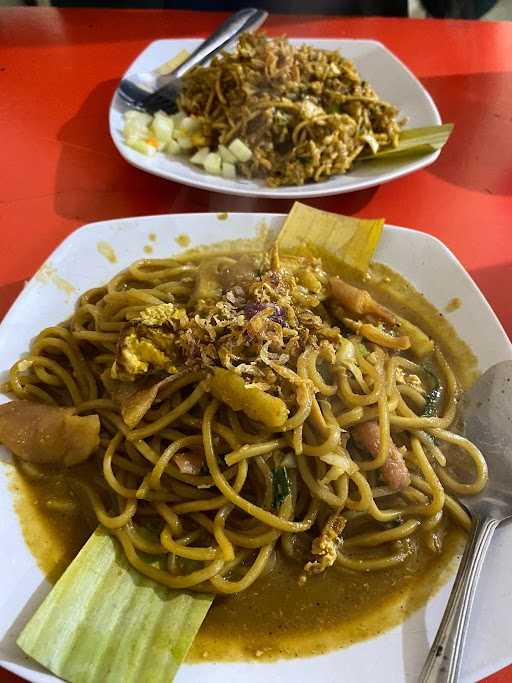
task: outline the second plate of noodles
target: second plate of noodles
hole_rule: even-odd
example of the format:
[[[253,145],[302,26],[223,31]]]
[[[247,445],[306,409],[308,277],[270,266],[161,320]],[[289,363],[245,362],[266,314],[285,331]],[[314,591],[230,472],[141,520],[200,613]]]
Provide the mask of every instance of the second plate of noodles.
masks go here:
[[[319,196],[368,187],[412,171],[434,161],[448,133],[435,127],[442,122],[434,103],[416,78],[382,45],[376,41],[268,38],[264,34],[243,35],[234,51],[213,60],[209,66],[194,68],[184,76],[182,94],[178,99],[179,113],[173,117],[158,114],[153,121],[149,115],[128,111],[114,98],[110,114],[111,134],[118,149],[129,162],[153,173],[199,187],[245,195],[294,197]],[[174,53],[193,45],[191,41],[157,41],[146,50],[129,70],[150,83],[154,69]],[[359,158],[395,148],[406,121],[408,129],[419,131],[418,144],[423,141],[422,156],[404,156],[379,162],[356,162]],[[424,137],[428,132],[439,134],[441,138]]]
[[[233,53],[226,53],[206,67],[196,67],[184,76],[182,93],[178,100],[179,110],[200,120],[205,145],[215,149],[220,144],[229,145],[235,138],[241,138],[252,154],[249,160],[240,164],[242,177],[263,178],[270,187],[318,182],[335,175],[347,173],[363,151],[397,146],[400,131],[404,124],[395,105],[380,98],[370,83],[364,80],[353,63],[336,51],[329,51],[306,44],[295,47],[286,38],[271,39],[260,33],[242,35]]]

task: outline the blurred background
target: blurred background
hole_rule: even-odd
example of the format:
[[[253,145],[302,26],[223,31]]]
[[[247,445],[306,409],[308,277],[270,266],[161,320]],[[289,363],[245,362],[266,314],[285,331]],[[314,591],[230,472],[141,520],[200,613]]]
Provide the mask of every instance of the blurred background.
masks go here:
[[[441,18],[459,18],[493,20],[512,20],[512,0],[316,0],[313,6],[309,0],[109,0],[105,1],[95,0],[0,0],[0,6],[31,6],[129,8],[156,8],[234,11],[245,6],[258,6],[274,13],[347,15],[404,16],[422,18],[429,16]]]

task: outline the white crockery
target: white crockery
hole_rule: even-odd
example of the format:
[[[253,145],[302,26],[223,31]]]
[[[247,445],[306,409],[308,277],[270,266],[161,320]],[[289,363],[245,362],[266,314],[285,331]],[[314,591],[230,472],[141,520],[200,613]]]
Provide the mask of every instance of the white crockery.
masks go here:
[[[263,222],[275,230],[282,224],[283,216],[278,214],[233,213],[225,217],[217,214],[194,214],[155,216],[114,220],[90,224],[76,231],[63,241],[25,288],[0,325],[0,369],[5,370],[28,349],[31,340],[43,327],[60,322],[70,315],[79,293],[105,282],[133,261],[146,256],[143,246],[152,245],[154,257],[164,257],[181,250],[175,239],[184,233],[190,237],[192,246],[256,235]],[[354,683],[377,680],[381,683],[415,682],[436,631],[448,597],[450,581],[425,606],[400,625],[373,639],[318,657],[266,663],[246,663],[183,665],[175,683],[194,683],[200,676],[209,683],[308,683],[313,679],[326,683]],[[374,260],[387,264],[403,275],[441,311],[454,296],[460,298],[462,306],[448,316],[452,324],[478,357],[481,371],[498,361],[512,358],[512,349],[503,329],[479,290],[452,253],[438,239],[409,229],[386,226]],[[57,680],[24,655],[16,646],[15,639],[50,588],[23,540],[8,481],[10,456],[0,449],[0,546],[2,550],[0,569],[0,664],[35,683]],[[464,663],[463,681],[470,683],[512,662],[512,631],[510,627],[510,596],[512,589],[512,529],[510,525],[499,529],[481,580]],[[117,263],[112,263],[97,249],[100,242],[110,245],[117,256]],[[63,279],[77,290],[72,294],[63,287]],[[1,403],[9,398],[0,396]]]
[[[408,160],[388,160],[384,163],[359,164],[347,174],[332,177],[319,183],[311,183],[301,186],[268,187],[263,180],[249,180],[242,178],[231,180],[210,174],[190,162],[186,156],[169,156],[161,152],[150,157],[139,153],[125,145],[121,132],[123,127],[123,116],[126,106],[118,97],[114,95],[109,112],[110,133],[116,148],[129,163],[145,171],[186,185],[233,195],[280,198],[296,198],[317,197],[361,190],[395,179],[427,166],[435,161],[439,155],[439,150],[426,155]],[[290,40],[295,45],[306,43],[321,48],[331,50],[339,49],[343,56],[353,60],[362,77],[370,82],[382,99],[392,102],[400,109],[400,116],[408,118],[407,127],[411,128],[437,125],[441,123],[440,115],[431,97],[419,81],[403,63],[381,43],[373,40],[343,39],[300,38]],[[191,52],[201,42],[196,39],[169,39],[152,42],[133,62],[124,76],[151,87],[154,82],[152,71],[185,49]]]

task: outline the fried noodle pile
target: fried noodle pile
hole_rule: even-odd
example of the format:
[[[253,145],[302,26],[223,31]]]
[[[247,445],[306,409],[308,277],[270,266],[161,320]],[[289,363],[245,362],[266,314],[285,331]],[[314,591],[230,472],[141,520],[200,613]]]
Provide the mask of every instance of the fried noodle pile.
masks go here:
[[[183,77],[183,89],[178,101],[179,109],[187,114],[202,117],[205,143],[214,148],[219,144],[227,145],[236,138],[240,138],[252,151],[252,158],[241,165],[241,171],[248,178],[264,178],[269,186],[301,185],[309,181],[321,181],[333,175],[346,173],[365,148],[376,152],[380,147],[396,146],[403,121],[397,120],[398,108],[380,98],[370,84],[362,80],[353,63],[335,51],[324,50],[308,45],[292,46],[285,37],[271,39],[263,34],[243,34],[233,54],[224,52],[206,67],[197,66]]]

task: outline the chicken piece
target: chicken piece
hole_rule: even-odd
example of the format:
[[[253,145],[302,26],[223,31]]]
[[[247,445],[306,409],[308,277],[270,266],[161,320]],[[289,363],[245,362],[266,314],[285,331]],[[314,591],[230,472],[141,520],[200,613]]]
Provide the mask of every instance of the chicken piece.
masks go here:
[[[382,475],[387,484],[393,489],[402,489],[410,485],[410,475],[403,456],[391,439],[388,457],[382,467]],[[380,430],[377,421],[369,421],[356,425],[351,432],[358,446],[366,451],[374,457],[378,456],[380,448]]]
[[[296,272],[296,277],[302,286],[306,287],[310,291],[316,294],[320,293],[322,289],[322,284],[321,282],[315,273],[312,267],[308,266],[300,269]]]
[[[329,279],[330,297],[343,306],[344,308],[357,315],[373,315],[392,325],[396,325],[398,321],[396,317],[391,311],[374,300],[368,291],[350,285],[342,280],[338,277],[331,277]]]
[[[172,461],[177,467],[181,473],[194,475],[198,475],[201,471],[205,462],[204,454],[197,451],[189,451],[185,452],[181,452],[175,455]]]
[[[193,293],[192,294],[190,304],[201,300],[206,301],[217,300],[221,298],[223,289],[223,284],[221,276],[221,269],[224,273],[228,267],[233,267],[236,262],[234,259],[222,256],[218,256],[207,259],[203,259],[200,263]]]
[[[249,283],[255,280],[258,273],[261,267],[261,259],[260,255],[244,254],[235,260],[231,259],[232,263],[226,263],[222,265],[219,270],[219,279],[225,291],[232,289],[234,287],[244,287]]]
[[[316,118],[320,116],[325,116],[326,114],[325,110],[321,106],[310,100],[306,99],[301,102],[300,107],[300,113],[303,120]]]
[[[99,444],[100,421],[98,415],[84,416],[76,416],[74,408],[59,407],[22,400],[16,400],[0,406],[0,441],[20,459],[35,464],[48,464],[70,466],[83,462],[95,451]]]
[[[221,368],[215,368],[210,384],[210,391],[214,397],[223,402],[236,411],[243,411],[248,417],[269,427],[274,428],[282,427],[287,420],[289,411],[285,403],[282,399],[275,397],[256,387],[247,388],[242,377],[231,371]]]
[[[304,572],[311,574],[318,574],[333,566],[337,558],[337,550],[338,546],[341,542],[341,534],[346,524],[346,519],[337,512],[329,517],[320,535],[314,539],[311,545],[311,552],[313,559],[304,565]]]

